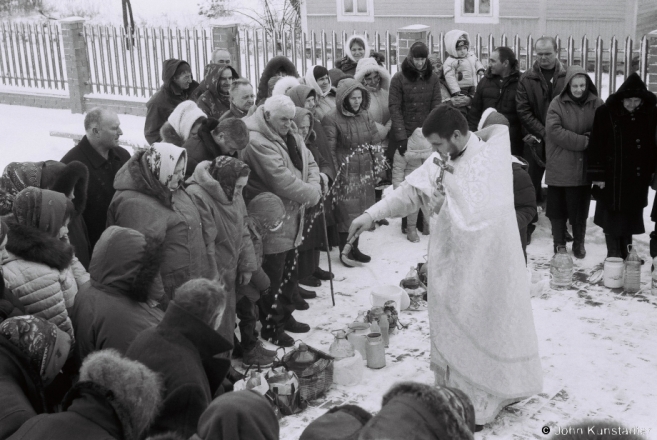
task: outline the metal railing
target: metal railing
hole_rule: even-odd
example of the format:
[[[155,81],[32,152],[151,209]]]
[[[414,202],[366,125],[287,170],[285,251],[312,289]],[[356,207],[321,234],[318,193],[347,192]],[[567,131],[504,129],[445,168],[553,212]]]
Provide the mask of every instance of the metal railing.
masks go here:
[[[157,91],[162,83],[161,70],[163,61],[172,58],[182,59],[190,63],[194,79],[202,78],[203,69],[209,61],[211,53],[211,33],[209,29],[188,28],[182,29],[143,27],[136,28],[132,37],[128,35],[123,27],[85,25],[85,34],[90,66],[91,85],[94,93],[131,96],[149,97]]]
[[[2,85],[51,90],[56,89],[67,89],[63,52],[59,27],[50,23],[45,25],[2,22],[0,26],[0,80]]]

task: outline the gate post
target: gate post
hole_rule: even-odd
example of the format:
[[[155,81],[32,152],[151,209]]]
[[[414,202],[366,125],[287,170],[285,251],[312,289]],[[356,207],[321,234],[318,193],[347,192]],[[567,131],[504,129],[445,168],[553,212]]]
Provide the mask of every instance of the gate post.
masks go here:
[[[416,24],[403,27],[397,30],[397,46],[396,59],[398,68],[399,68],[409,52],[410,48],[415,42],[420,41],[428,45],[427,38],[430,33],[430,27],[426,25]],[[433,48],[429,48],[430,54]]]
[[[72,113],[84,113],[84,96],[92,91],[90,84],[90,69],[88,53],[84,36],[84,27],[85,19],[78,17],[71,17],[59,20],[61,27],[68,87],[70,100],[70,105]]]
[[[648,34],[648,44],[647,81],[648,89],[653,93],[657,94],[657,29]]]

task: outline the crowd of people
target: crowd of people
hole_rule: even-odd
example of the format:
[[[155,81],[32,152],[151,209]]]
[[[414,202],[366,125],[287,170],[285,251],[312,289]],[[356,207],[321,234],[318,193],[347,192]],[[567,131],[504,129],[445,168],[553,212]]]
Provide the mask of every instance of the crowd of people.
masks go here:
[[[420,41],[412,45],[397,74],[389,75],[382,55],[370,50],[366,37],[352,35],[334,69],[315,64],[302,78],[289,58],[276,55],[265,67],[256,89],[230,63],[230,56],[219,50],[198,84],[187,61],[172,59],[163,62],[161,88],[148,101],[144,135],[150,146],[130,154],[117,144],[122,133],[116,113],[95,107],[85,115],[83,139],[59,161],[10,163],[0,177],[0,250],[3,254],[0,299],[0,390],[7,403],[0,411],[0,439],[95,438],[278,438],[278,423],[269,405],[250,391],[231,392],[240,374],[231,367],[231,358],[242,358],[243,366],[271,366],[277,353],[264,347],[263,339],[281,347],[293,347],[295,333],[307,333],[311,326],[295,319],[294,310],[306,310],[317,293],[304,287],[317,287],[335,275],[319,266],[320,252],[336,247],[357,263],[371,262],[349,230],[354,220],[381,199],[381,189],[391,183],[396,189],[435,152],[422,125],[446,105],[457,110],[473,133],[495,124],[508,126],[517,228],[523,252],[531,240],[541,204],[550,220],[555,249],[571,240],[573,256],[584,259],[586,226],[591,195],[597,200],[594,223],[604,229],[609,255],[625,257],[633,235],[645,232],[643,214],[657,161],[657,100],[635,73],[604,102],[583,67],[562,65],[554,38],[542,37],[536,43],[537,61],[522,74],[514,51],[502,46],[490,53],[487,67],[473,54],[468,33],[456,29],[446,34],[446,54],[437,54]],[[384,438],[381,433],[416,431],[419,438],[474,438],[474,409],[467,395],[457,389],[406,384],[393,387],[383,399],[383,409],[375,417],[358,407],[338,407],[310,425],[301,438],[331,438],[336,424],[362,439]],[[417,204],[402,221],[402,231],[413,244],[429,233],[431,211]],[[657,232],[651,234],[650,257],[657,256]],[[376,225],[388,225],[384,215],[376,217]],[[541,191],[544,173],[548,193]]]

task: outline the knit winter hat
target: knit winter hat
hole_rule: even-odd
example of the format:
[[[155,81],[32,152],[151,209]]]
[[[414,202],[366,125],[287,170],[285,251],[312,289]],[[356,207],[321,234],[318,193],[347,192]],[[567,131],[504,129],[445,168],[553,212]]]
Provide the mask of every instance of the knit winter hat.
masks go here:
[[[270,229],[274,228],[283,221],[286,213],[285,207],[281,199],[273,193],[267,192],[263,192],[251,200],[248,205],[247,209],[249,216],[259,221],[265,229]]]
[[[217,181],[221,186],[229,201],[233,200],[236,185],[241,182],[242,186],[246,185],[250,171],[249,166],[240,160],[229,156],[217,156],[209,167],[209,172],[213,179]]]
[[[312,73],[315,80],[317,80],[327,75],[328,75],[328,69],[323,66],[317,65],[313,68],[313,69]]]
[[[508,119],[505,116],[498,112],[494,108],[490,107],[485,110],[482,115],[478,125],[477,129],[480,130],[487,127],[491,125],[501,125],[510,126]]]
[[[33,315],[26,315],[8,318],[0,324],[0,336],[5,338],[28,358],[30,364],[39,375],[44,384],[50,383],[58,374],[66,361],[71,347],[71,339],[69,335],[61,330],[54,324]]]
[[[185,172],[187,164],[187,150],[168,143],[161,142],[159,143],[154,143],[144,154],[150,170],[157,179],[165,186],[171,190],[174,190],[178,188],[170,188],[169,185],[173,178],[175,169],[179,161],[183,160],[182,173]],[[182,184],[182,179],[179,180]]]
[[[181,138],[185,141],[189,138],[191,130],[198,119],[203,118],[207,118],[206,114],[202,111],[194,101],[186,100],[179,104],[174,110],[168,118],[168,121]]]
[[[427,58],[429,54],[429,52],[428,48],[425,43],[421,42],[416,42],[411,46],[410,51],[410,55],[414,58]]]
[[[466,46],[469,47],[469,42],[467,37],[466,34],[463,34],[463,35],[459,37],[456,43],[456,47],[457,49],[462,46]]]

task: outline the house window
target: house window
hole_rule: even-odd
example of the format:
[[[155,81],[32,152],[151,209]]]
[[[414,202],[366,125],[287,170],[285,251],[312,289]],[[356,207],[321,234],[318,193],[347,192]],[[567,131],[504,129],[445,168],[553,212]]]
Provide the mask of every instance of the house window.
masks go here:
[[[495,24],[499,23],[499,0],[455,0],[455,23],[490,23]]]
[[[336,0],[337,4],[337,15],[338,21],[367,22],[374,22],[373,7],[373,0]]]

